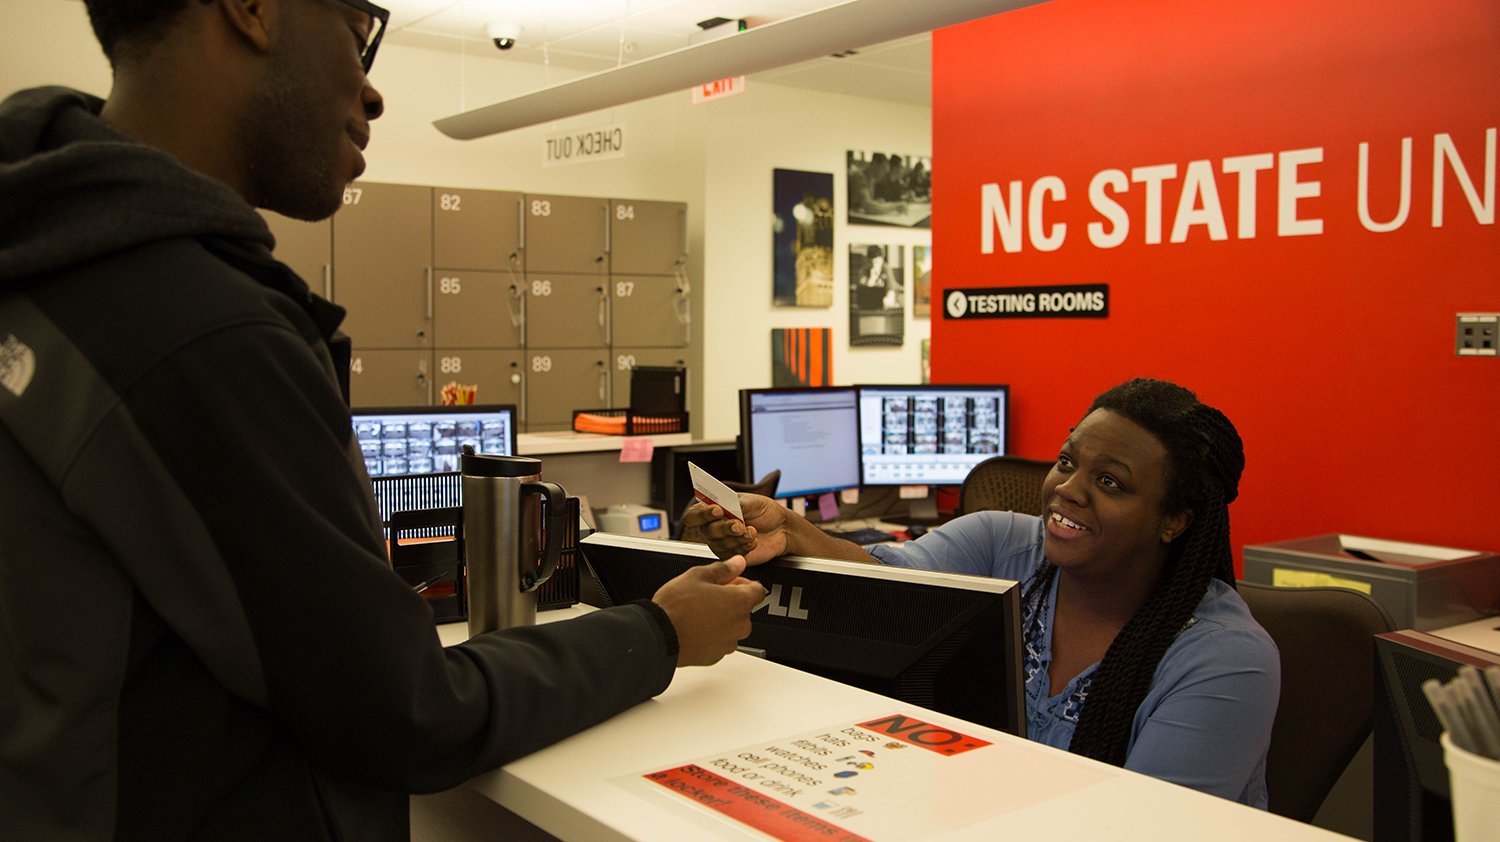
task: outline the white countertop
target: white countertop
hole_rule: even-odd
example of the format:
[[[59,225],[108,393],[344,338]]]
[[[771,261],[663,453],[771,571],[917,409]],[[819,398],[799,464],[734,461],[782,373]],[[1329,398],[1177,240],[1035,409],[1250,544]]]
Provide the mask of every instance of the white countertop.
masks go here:
[[[1492,616],[1444,628],[1429,630],[1429,634],[1475,648],[1493,653],[1500,654],[1500,616]]]
[[[1348,840],[1338,834],[1077,756],[736,652],[714,667],[680,669],[666,692],[582,733],[470,781],[468,787],[563,840],[743,840],[768,838],[665,790],[640,783],[644,774],[680,766],[726,750],[900,712],[992,742],[965,772],[911,787],[911,808],[963,814],[961,825],[924,838],[948,840],[1041,839],[1104,839],[1149,842],[1239,842]],[[462,623],[440,627],[446,645],[468,636]],[[542,622],[566,618],[589,608],[578,607],[541,613]]]

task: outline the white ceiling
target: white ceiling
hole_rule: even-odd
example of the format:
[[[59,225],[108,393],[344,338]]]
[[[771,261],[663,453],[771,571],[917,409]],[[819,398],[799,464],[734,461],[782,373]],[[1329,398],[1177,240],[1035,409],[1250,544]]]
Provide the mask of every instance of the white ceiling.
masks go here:
[[[696,23],[715,17],[745,20],[752,27],[839,4],[830,0],[508,0],[384,0],[391,13],[387,42],[453,52],[488,53],[506,61],[551,66],[589,73],[604,70],[702,42],[733,31],[733,22],[705,33]],[[828,57],[756,74],[752,78],[783,85],[923,105],[930,105],[930,36],[924,34],[862,49],[841,57]],[[525,27],[514,48],[499,52],[486,33],[486,25],[499,20]]]

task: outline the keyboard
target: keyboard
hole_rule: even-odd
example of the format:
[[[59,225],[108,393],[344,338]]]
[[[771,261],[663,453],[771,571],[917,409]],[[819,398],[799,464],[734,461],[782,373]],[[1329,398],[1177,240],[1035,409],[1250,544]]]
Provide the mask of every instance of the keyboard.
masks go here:
[[[859,545],[867,545],[897,540],[891,533],[873,528],[861,528],[845,531],[838,531],[828,530],[828,534],[834,537],[843,539]]]

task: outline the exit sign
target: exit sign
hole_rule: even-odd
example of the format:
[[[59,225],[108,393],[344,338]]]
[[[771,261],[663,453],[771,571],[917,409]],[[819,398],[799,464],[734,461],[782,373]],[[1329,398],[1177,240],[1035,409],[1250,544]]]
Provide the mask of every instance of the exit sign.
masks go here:
[[[740,94],[745,91],[746,77],[742,75],[718,80],[694,86],[692,90],[692,101],[695,105],[710,101]]]

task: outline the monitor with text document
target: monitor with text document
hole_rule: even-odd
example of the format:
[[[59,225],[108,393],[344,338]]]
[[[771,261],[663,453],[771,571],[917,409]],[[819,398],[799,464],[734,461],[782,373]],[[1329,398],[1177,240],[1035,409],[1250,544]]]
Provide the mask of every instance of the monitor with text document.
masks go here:
[[[741,649],[788,666],[1022,737],[1026,736],[1018,583],[1009,580],[789,555],[745,570],[744,576],[762,584],[770,593],[752,614],[752,630]],[[691,567],[714,560],[712,550],[702,544],[594,532],[579,545],[602,593],[598,605],[620,604],[652,596],[662,584]]]
[[[741,448],[746,482],[755,482],[774,469],[782,471],[776,497],[785,498],[812,495],[859,486],[859,440],[857,390],[853,387],[741,389]]]
[[[862,485],[959,485],[975,465],[993,456],[1006,454],[1008,442],[1008,385],[952,385],[924,384],[916,385],[859,385],[859,406],[861,481]]]

